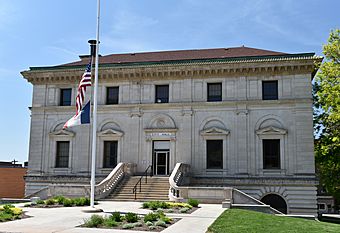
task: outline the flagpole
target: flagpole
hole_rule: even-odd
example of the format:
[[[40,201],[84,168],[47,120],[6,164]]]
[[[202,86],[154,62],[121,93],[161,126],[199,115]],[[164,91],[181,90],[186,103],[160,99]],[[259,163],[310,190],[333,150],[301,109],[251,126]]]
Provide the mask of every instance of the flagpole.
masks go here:
[[[99,57],[98,53],[99,49],[99,33],[100,11],[100,0],[98,0],[97,3],[97,23],[96,40],[96,44],[95,65],[95,78],[93,86],[94,87],[93,108],[93,115],[92,136],[92,145],[91,166],[91,187],[90,206],[93,210],[94,208],[94,203],[95,183],[95,179],[96,157],[96,145],[97,123],[97,101],[98,79],[98,67]]]

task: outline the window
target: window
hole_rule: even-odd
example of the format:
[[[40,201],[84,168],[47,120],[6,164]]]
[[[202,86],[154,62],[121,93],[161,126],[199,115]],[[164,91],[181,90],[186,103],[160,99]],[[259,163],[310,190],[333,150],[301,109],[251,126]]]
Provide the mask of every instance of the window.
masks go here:
[[[116,141],[104,141],[104,155],[103,162],[104,160],[103,167],[104,168],[114,168],[117,164],[117,148],[118,142]]]
[[[107,87],[106,94],[106,104],[118,104],[119,100],[119,87]]]
[[[318,204],[318,209],[323,210],[327,209],[325,208],[325,204]]]
[[[277,100],[278,98],[278,81],[276,80],[274,81],[262,81],[262,94],[263,100]]]
[[[68,168],[69,164],[69,145],[70,145],[69,141],[57,141],[56,164],[55,168]]]
[[[156,85],[155,96],[155,103],[168,103],[169,101],[169,85]]]
[[[60,106],[70,106],[71,104],[71,99],[72,89],[70,88],[66,88],[68,89],[61,89],[60,92]]]
[[[223,140],[208,140],[206,141],[207,145],[207,169],[223,169]]]
[[[222,84],[220,83],[208,83],[207,90],[208,96],[207,101],[209,102],[218,101],[222,101]]]
[[[263,168],[266,169],[280,169],[280,139],[263,139]]]

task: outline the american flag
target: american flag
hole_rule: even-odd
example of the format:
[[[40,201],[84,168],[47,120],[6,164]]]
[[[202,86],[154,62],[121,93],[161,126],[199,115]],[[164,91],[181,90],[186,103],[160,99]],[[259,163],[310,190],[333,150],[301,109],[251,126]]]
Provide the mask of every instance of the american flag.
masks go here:
[[[77,93],[76,102],[76,114],[77,116],[82,109],[82,108],[85,96],[86,88],[89,86],[91,86],[91,61],[87,66],[85,71],[79,84]]]
[[[88,97],[85,99],[87,87],[91,87],[91,61],[87,66],[85,71],[82,77],[78,87],[76,99],[76,114],[70,119],[65,123],[63,128],[67,128],[83,124],[87,124],[90,123],[90,101]]]

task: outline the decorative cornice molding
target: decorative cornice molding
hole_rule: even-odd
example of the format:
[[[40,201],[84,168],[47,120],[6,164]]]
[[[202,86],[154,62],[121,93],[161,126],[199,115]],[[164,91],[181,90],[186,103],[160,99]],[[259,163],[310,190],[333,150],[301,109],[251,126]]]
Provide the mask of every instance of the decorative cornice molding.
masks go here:
[[[268,126],[270,127],[261,128],[263,129],[256,130],[256,134],[259,135],[283,135],[287,134],[287,130],[285,129],[279,128],[272,126]]]
[[[54,137],[74,137],[75,135],[75,133],[64,129],[62,129],[57,131],[51,132],[50,131],[49,136]]]
[[[203,136],[218,136],[225,135],[225,136],[229,135],[230,131],[225,129],[221,129],[217,127],[213,127],[203,130],[201,130],[200,135]]]
[[[125,134],[122,132],[117,130],[111,129],[106,129],[106,130],[99,132],[98,131],[98,136],[101,137],[121,137]]]
[[[252,60],[239,62],[215,62],[180,64],[164,64],[149,66],[142,65],[131,67],[100,67],[99,78],[101,81],[124,80],[138,80],[143,79],[147,80],[158,79],[182,79],[187,77],[192,78],[216,77],[221,76],[226,77],[231,76],[235,77],[240,76],[248,76],[257,74],[266,75],[276,75],[294,73],[294,74],[311,73],[314,71],[315,67],[314,63],[315,59],[293,59],[289,60],[260,60],[256,61]],[[42,84],[50,82],[55,83],[68,83],[70,82],[77,83],[80,79],[84,69],[70,67],[70,68],[50,70],[31,70],[21,72],[25,79],[34,84]]]

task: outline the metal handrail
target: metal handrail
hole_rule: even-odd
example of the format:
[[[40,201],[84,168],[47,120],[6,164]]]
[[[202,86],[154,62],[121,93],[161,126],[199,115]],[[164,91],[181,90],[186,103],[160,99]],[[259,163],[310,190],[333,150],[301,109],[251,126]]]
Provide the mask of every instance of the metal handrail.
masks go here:
[[[150,167],[151,171],[150,176],[151,178],[153,174],[152,173],[152,165],[149,165],[144,172],[136,184],[133,189],[133,194],[135,194],[135,195],[134,199],[136,200],[137,199],[136,194],[137,196],[137,187],[139,183],[139,192],[141,192],[141,190],[142,182],[141,182],[143,177],[145,176],[145,183],[147,183],[147,173]]]

